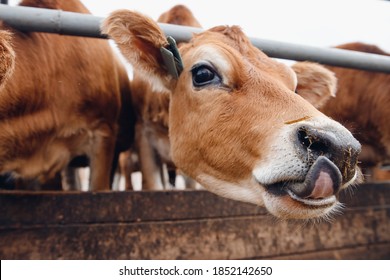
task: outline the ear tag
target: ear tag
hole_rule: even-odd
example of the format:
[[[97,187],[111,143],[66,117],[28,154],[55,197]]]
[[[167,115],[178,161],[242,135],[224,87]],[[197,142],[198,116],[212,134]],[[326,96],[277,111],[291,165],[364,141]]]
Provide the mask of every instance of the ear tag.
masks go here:
[[[167,37],[168,43],[169,43],[167,47],[161,47],[160,50],[165,65],[169,73],[177,80],[179,76],[183,70],[183,63],[178,49],[175,41],[171,36]]]

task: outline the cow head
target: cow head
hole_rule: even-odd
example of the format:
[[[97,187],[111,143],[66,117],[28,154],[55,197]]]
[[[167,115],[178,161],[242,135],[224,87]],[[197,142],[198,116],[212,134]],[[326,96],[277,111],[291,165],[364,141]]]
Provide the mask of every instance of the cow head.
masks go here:
[[[322,114],[295,92],[298,78],[291,68],[270,58],[253,46],[238,26],[219,26],[195,35],[192,40],[180,47],[184,68],[179,77],[175,78],[164,65],[160,50],[168,44],[166,37],[155,22],[141,14],[125,10],[120,10],[111,14],[103,23],[101,30],[115,40],[122,53],[154,87],[166,89],[171,93],[169,124],[173,160],[178,167],[213,193],[226,197],[265,206],[273,215],[284,218],[303,219],[325,217],[338,209],[337,193],[355,181],[360,174],[356,166],[360,145],[343,126]],[[306,85],[315,89],[316,84]]]

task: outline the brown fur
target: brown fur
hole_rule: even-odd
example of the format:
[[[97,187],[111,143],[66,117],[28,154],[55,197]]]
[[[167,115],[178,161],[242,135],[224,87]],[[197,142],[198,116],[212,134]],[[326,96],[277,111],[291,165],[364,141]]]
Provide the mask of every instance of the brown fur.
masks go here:
[[[1,61],[0,68],[0,86],[2,86],[13,72],[15,63],[15,53],[11,45],[11,34],[8,32],[4,31],[0,31],[0,63]]]
[[[118,125],[124,123],[119,118],[122,97],[129,93],[129,81],[124,68],[116,58],[107,41],[103,40],[38,33],[24,33],[2,26],[13,33],[12,45],[16,54],[15,69],[11,76],[0,91],[0,173],[9,172],[15,176],[27,179],[37,179],[44,182],[66,167],[74,157],[84,155],[89,156],[91,169],[91,187],[95,190],[109,189],[109,177],[114,154]],[[39,1],[25,0],[20,5],[27,6],[56,9],[75,12],[88,13],[87,9],[77,0],[63,1]]]

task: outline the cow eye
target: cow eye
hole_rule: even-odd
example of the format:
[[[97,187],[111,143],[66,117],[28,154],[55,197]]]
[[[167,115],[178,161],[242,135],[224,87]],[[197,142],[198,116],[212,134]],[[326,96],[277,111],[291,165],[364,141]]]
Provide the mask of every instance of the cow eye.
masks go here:
[[[212,66],[204,64],[198,64],[193,67],[191,71],[192,72],[192,76],[193,84],[195,87],[200,87],[205,86],[211,84],[217,84],[221,83],[221,79],[217,72]]]

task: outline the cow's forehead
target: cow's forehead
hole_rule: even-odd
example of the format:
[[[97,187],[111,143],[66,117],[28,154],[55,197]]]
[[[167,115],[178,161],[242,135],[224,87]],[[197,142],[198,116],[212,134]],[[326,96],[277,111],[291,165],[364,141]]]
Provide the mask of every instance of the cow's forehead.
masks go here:
[[[293,70],[288,66],[274,59],[269,57],[260,50],[252,45],[247,36],[237,27],[220,26],[198,34],[194,35],[193,39],[188,43],[181,46],[181,51],[184,57],[189,54],[191,63],[196,63],[197,60],[202,60],[205,55],[204,50],[208,50],[207,56],[213,60],[216,59],[221,61],[221,57],[234,68],[238,71],[243,71],[245,66],[267,74],[267,75],[283,82],[290,90],[295,90],[297,83],[297,79]],[[214,53],[214,55],[208,55]]]

